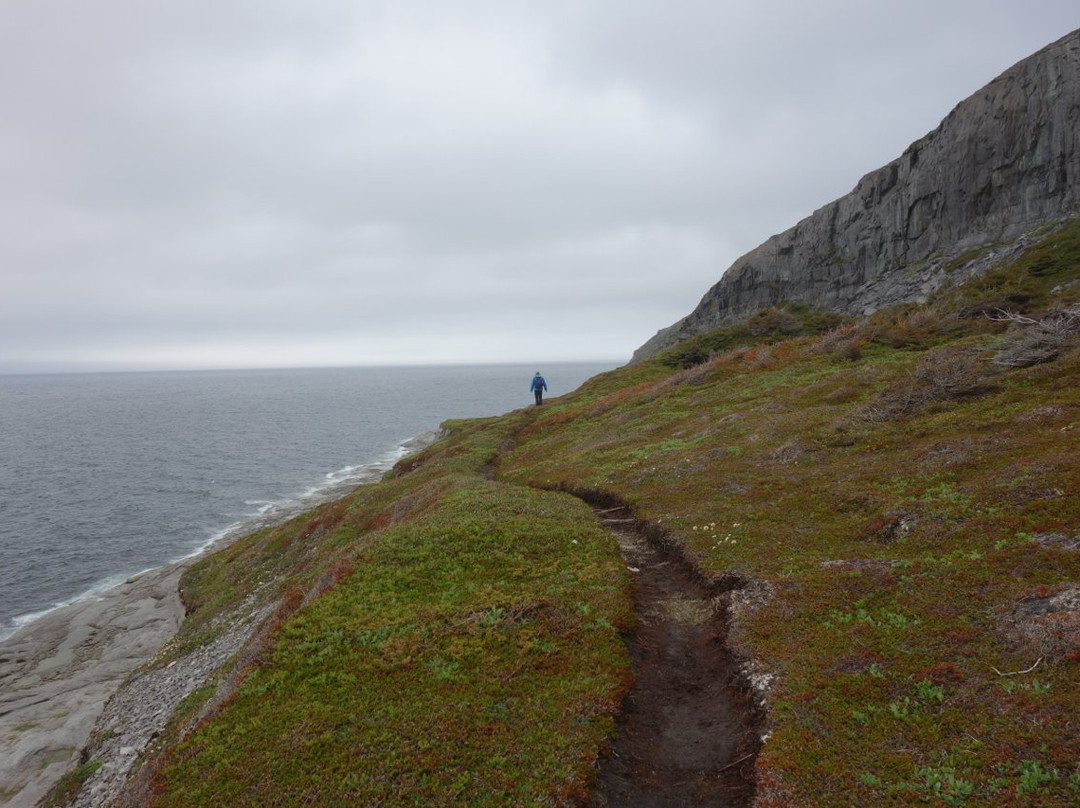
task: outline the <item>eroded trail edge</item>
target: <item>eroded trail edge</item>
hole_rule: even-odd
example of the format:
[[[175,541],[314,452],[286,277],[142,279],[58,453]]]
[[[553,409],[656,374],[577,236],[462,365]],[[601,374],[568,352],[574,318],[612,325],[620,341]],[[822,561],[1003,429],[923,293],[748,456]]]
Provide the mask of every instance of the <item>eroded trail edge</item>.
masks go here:
[[[761,716],[749,688],[741,681],[738,660],[726,649],[728,618],[725,594],[744,583],[734,576],[716,581],[706,580],[656,528],[634,517],[627,507],[600,494],[573,492],[590,504],[615,535],[635,582],[634,599],[639,622],[633,636],[627,638],[634,669],[634,685],[624,700],[612,748],[602,757],[590,805],[596,808],[699,806],[710,808],[738,808],[751,805],[754,797],[754,761],[760,745]]]

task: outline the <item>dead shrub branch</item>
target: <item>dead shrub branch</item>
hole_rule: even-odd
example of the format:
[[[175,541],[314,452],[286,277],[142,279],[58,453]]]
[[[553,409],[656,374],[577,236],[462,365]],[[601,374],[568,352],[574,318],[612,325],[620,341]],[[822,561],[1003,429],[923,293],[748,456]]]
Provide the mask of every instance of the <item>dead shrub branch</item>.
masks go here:
[[[883,391],[873,403],[863,408],[857,417],[869,421],[881,421],[897,419],[914,413],[934,403],[962,399],[975,396],[985,391],[986,381],[982,372],[982,363],[977,355],[963,349],[947,348],[928,355],[919,361],[905,380]]]
[[[992,321],[1009,323],[1011,327],[1002,346],[992,360],[994,364],[1006,367],[1026,367],[1054,360],[1067,349],[1076,343],[1080,334],[1080,304],[1074,304],[1067,309],[1051,312],[1040,319],[1031,318],[1005,309],[996,309],[995,313],[986,315]]]
[[[992,665],[991,668],[996,674],[1003,677],[1021,675],[1029,673],[1035,670],[1043,660],[1043,657],[1039,657],[1033,665],[1024,670],[1009,672],[1002,672]]]

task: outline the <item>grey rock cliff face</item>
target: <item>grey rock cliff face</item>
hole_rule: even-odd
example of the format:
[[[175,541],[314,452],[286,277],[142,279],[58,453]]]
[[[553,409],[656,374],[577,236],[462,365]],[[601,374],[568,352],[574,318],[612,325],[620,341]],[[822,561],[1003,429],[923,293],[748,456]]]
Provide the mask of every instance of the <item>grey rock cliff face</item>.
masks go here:
[[[899,158],[862,178],[851,193],[829,204],[737,260],[686,318],[663,330],[636,351],[632,361],[639,361],[681,341],[780,302],[800,302],[822,310],[864,315],[887,305],[921,299],[944,279],[944,261],[972,247],[1007,242],[1043,223],[1080,214],[1080,29],[1015,65],[955,108],[935,130],[911,145]]]

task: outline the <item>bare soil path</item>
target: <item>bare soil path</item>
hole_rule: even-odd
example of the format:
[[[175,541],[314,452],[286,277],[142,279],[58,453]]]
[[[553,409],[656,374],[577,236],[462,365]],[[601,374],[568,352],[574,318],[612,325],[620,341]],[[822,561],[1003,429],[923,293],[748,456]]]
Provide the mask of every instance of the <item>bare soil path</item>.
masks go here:
[[[754,762],[759,746],[759,718],[748,690],[739,683],[738,664],[725,649],[726,619],[722,585],[710,584],[648,525],[635,519],[627,508],[586,496],[617,538],[635,582],[634,599],[639,622],[634,637],[628,637],[636,681],[624,702],[615,741],[608,755],[602,759],[589,808],[675,808],[682,805],[703,808],[744,808],[754,801]]]

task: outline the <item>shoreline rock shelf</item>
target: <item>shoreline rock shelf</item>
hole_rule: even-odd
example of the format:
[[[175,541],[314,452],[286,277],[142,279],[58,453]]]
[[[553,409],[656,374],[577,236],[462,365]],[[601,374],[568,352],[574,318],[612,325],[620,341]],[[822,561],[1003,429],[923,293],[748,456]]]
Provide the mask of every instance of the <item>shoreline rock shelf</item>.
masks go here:
[[[35,805],[59,778],[78,764],[80,756],[109,700],[132,671],[152,657],[178,630],[185,613],[178,592],[179,577],[191,562],[184,561],[144,573],[100,595],[51,612],[0,643],[0,796],[10,808]]]

